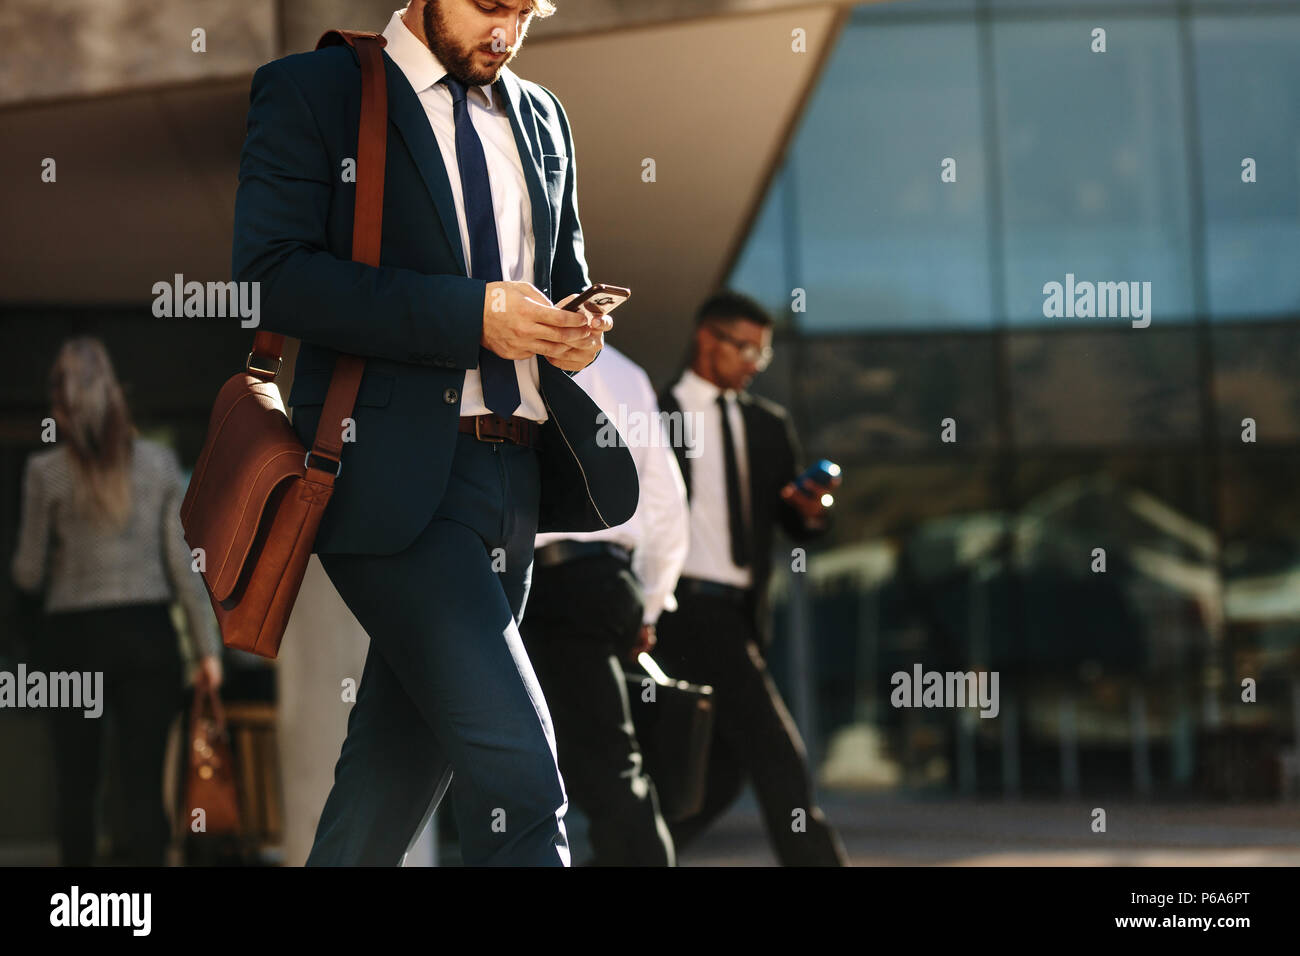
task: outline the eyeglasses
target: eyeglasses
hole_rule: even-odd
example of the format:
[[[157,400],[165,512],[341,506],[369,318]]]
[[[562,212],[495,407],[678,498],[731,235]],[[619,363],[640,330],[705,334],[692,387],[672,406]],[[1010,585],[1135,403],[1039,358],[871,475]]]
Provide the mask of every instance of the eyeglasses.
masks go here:
[[[741,357],[745,362],[754,364],[759,371],[765,370],[773,356],[773,350],[770,346],[760,347],[751,342],[732,336],[716,326],[709,326],[709,330],[713,335],[737,348]]]

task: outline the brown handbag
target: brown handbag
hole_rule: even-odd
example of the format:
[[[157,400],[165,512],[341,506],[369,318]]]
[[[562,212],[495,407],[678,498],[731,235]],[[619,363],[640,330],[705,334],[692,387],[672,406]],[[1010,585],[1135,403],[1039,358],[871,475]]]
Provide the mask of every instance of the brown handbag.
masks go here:
[[[346,354],[338,356],[311,450],[299,442],[274,381],[282,363],[283,335],[258,330],[243,370],[224,383],[215,401],[205,441],[181,508],[181,521],[189,547],[201,550],[201,572],[226,646],[275,659],[305,573],[319,525],[341,469],[342,435],[337,423],[352,415],[366,359]],[[357,51],[361,66],[361,115],[359,124],[352,260],[379,266],[386,145],[387,101],[381,34],[333,29],[322,36],[316,48],[347,43]]]
[[[223,708],[215,691],[196,687],[190,721],[188,769],[184,794],[185,810],[184,826],[192,831],[196,810],[203,810],[204,829],[200,832],[211,835],[238,834],[241,830],[239,805],[230,745]]]

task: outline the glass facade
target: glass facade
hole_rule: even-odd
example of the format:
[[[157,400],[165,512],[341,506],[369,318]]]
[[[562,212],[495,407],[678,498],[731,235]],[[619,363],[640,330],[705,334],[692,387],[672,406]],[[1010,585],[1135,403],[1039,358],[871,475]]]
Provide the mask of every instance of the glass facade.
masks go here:
[[[830,457],[845,467],[836,527],[802,574],[781,579],[773,667],[796,708],[824,785],[885,790],[1269,799],[1294,791],[1300,706],[1300,389],[1300,3],[926,1],[855,8],[818,80],[727,281],[782,315],[776,361],[754,386],[793,409],[807,457]],[[997,670],[1002,700],[998,719],[981,720],[971,711],[891,707],[891,675],[917,666],[936,671]],[[795,607],[808,607],[811,649],[791,648]]]

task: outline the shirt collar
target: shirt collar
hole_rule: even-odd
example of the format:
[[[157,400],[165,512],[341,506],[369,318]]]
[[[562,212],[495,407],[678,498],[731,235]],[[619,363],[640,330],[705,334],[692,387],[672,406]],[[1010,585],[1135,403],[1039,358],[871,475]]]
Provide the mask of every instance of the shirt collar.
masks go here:
[[[427,46],[411,32],[402,19],[403,10],[396,10],[382,34],[386,41],[385,51],[404,74],[417,96],[436,84],[447,74],[447,70]],[[478,86],[490,110],[495,107],[491,85]]]
[[[724,390],[701,376],[688,366],[681,377],[681,386],[689,401],[701,404],[711,404],[715,403],[719,394],[725,394],[730,401],[736,397],[736,392],[730,389]]]

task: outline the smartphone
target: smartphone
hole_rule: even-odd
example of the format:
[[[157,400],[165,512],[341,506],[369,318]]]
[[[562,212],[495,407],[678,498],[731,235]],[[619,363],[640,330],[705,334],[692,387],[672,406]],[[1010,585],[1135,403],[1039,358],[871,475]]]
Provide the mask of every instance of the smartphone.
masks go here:
[[[828,488],[836,477],[842,477],[842,470],[839,465],[827,459],[822,459],[809,466],[796,480],[796,484],[801,490],[809,493],[806,485],[806,481],[813,481]]]
[[[586,305],[606,316],[630,297],[630,289],[599,283],[595,283],[584,290],[574,299],[567,303],[563,308],[570,311],[579,311],[582,306]]]

